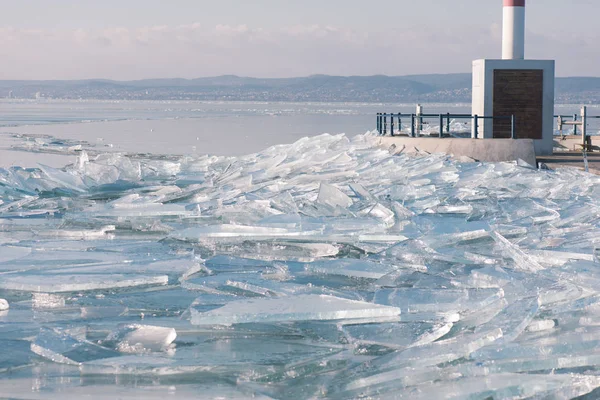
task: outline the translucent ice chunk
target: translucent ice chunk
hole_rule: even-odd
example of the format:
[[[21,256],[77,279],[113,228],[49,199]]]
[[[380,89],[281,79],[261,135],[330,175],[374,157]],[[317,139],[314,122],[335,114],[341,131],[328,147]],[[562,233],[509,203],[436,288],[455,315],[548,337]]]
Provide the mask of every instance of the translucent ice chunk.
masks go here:
[[[539,309],[539,301],[538,297],[528,297],[517,301],[509,305],[494,318],[485,324],[478,326],[474,332],[484,332],[488,330],[501,329],[503,333],[502,343],[508,343],[514,340],[529,326]]]
[[[57,238],[63,238],[81,240],[95,240],[103,238],[113,238],[108,234],[117,228],[113,225],[106,225],[108,226],[103,226],[96,230],[67,230],[47,231],[38,233],[39,236]]]
[[[306,264],[305,269],[313,273],[336,275],[359,278],[380,279],[395,269],[392,266],[363,260],[349,259],[340,259],[336,260],[327,260]]]
[[[0,352],[0,374],[15,368],[19,368],[32,363],[31,359],[33,355],[30,349],[30,342],[22,340],[6,340],[0,339],[0,346],[2,346],[3,351]]]
[[[33,293],[32,302],[32,307],[39,309],[49,309],[60,308],[65,307],[65,297],[61,295],[52,294],[46,293]]]
[[[129,325],[123,325],[109,334],[102,345],[112,347],[123,353],[140,353],[168,351],[171,345],[177,336],[175,329],[163,327],[146,325],[133,324]]]
[[[61,331],[48,329],[43,329],[31,344],[31,351],[40,356],[54,362],[63,364],[78,365],[83,362],[93,360],[119,356],[120,353],[84,340],[79,340]]]
[[[535,395],[540,395],[552,391],[561,389],[573,383],[573,378],[569,375],[532,375],[510,374],[498,374],[485,377],[472,377],[453,380],[447,380],[419,386],[417,390],[393,391],[378,398],[385,399],[432,399],[443,393],[445,399],[479,399],[492,398],[496,399],[517,398],[530,398]]]
[[[207,260],[205,264],[211,271],[218,272],[236,272],[240,271],[249,272],[256,272],[265,270],[265,269],[273,264],[271,262],[228,256],[218,255]]]
[[[81,380],[67,379],[63,377],[50,377],[36,382],[35,378],[16,378],[0,380],[0,392],[5,398],[16,399],[25,398],[29,400],[63,400],[80,399],[92,397],[97,400],[136,400],[140,399],[153,400],[162,400],[172,397],[183,399],[191,399],[198,398],[200,392],[202,398],[213,400],[245,400],[249,399],[258,400],[271,400],[269,396],[257,393],[252,390],[245,390],[239,385],[213,381],[209,383],[197,383],[173,386],[167,382],[163,384],[137,384],[131,387],[126,384],[105,383],[87,378]]]
[[[400,289],[382,289],[376,292],[374,299],[375,303],[399,307],[403,313],[438,312],[460,312],[470,310],[476,310],[486,306],[502,298],[504,294],[502,291],[494,290],[445,290],[441,289],[435,290],[427,289],[404,288]]]
[[[115,274],[109,275],[92,274],[88,275],[36,275],[4,276],[0,283],[0,289],[31,292],[51,293],[72,292],[122,288],[153,285],[166,285],[168,282],[168,276],[162,276],[121,275]]]
[[[553,329],[556,325],[556,322],[553,320],[540,320],[538,321],[534,321],[528,325],[529,326],[525,329],[529,332],[538,332],[545,331]]]
[[[399,378],[398,372],[405,368],[412,370],[437,365],[443,363],[447,363],[467,357],[475,351],[489,345],[502,336],[502,331],[498,329],[484,334],[469,334],[443,341],[436,342],[420,346],[410,347],[404,350],[392,353],[375,360],[368,362],[367,367],[361,366],[353,370],[346,371],[338,378],[345,390],[357,390],[380,385],[395,381]]]
[[[323,204],[330,206],[334,208],[337,207],[346,208],[352,205],[353,203],[351,198],[337,188],[333,186],[323,183],[321,183],[318,196],[317,201]]]
[[[203,313],[192,308],[192,323],[196,325],[229,325],[238,323],[319,320],[330,320],[375,317],[397,316],[401,311],[397,308],[350,300],[324,295],[299,295],[281,298],[270,298],[251,300],[234,301],[221,308]]]
[[[353,325],[346,325],[341,329],[350,337],[351,342],[370,345],[377,345],[397,349],[423,345],[434,342],[448,333],[452,329],[453,323],[439,324],[417,322],[405,323],[391,322],[389,323]]]
[[[4,299],[0,299],[0,311],[5,311],[9,309],[9,302]]]
[[[517,246],[508,241],[504,236],[497,232],[490,232],[490,234],[494,239],[500,248],[510,257],[514,260],[514,268],[517,270],[527,272],[537,272],[542,270],[545,268],[541,265],[529,255],[525,253]]]
[[[22,247],[3,245],[5,246],[0,246],[0,263],[2,263],[14,260],[23,258],[31,254],[31,248],[27,247]]]
[[[244,237],[253,238],[276,237],[285,237],[304,236],[316,233],[317,232],[296,232],[285,229],[254,226],[230,225],[216,225],[199,228],[191,228],[176,232],[172,235],[179,239],[190,241],[197,241],[206,238],[233,238]]]

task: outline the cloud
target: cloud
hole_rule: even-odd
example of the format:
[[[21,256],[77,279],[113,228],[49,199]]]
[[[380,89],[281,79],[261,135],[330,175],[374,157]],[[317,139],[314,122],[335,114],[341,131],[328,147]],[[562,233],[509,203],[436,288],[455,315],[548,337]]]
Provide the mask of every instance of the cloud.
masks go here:
[[[69,79],[92,78],[137,79],[156,77],[183,77],[188,78],[229,74],[263,77],[301,76],[320,73],[342,75],[360,75],[381,74],[396,75],[426,73],[466,72],[470,70],[472,60],[478,58],[497,58],[500,53],[499,27],[495,25],[477,28],[463,27],[429,27],[418,30],[396,27],[385,30],[373,30],[369,25],[360,30],[328,25],[299,25],[270,29],[241,25],[227,25],[207,26],[194,23],[186,25],[162,25],[134,28],[117,27],[100,30],[86,29],[64,30],[27,30],[8,27],[0,28],[0,56],[9,61],[3,68],[3,78],[8,79]],[[556,34],[545,36],[530,34],[528,45],[532,46],[531,54],[541,58],[551,58],[555,54],[567,54],[579,60],[583,58],[599,61],[594,48],[597,38],[567,37]],[[561,60],[567,68],[557,68],[565,73],[582,67],[570,59]]]

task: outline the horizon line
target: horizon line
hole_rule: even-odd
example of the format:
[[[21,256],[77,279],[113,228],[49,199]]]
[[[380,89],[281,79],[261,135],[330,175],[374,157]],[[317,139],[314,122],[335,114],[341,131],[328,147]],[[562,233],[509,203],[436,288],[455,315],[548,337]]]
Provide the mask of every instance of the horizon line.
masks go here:
[[[266,80],[270,80],[303,79],[319,77],[346,78],[372,78],[376,77],[399,78],[404,78],[428,76],[472,75],[472,72],[455,72],[453,73],[434,73],[418,74],[396,75],[377,74],[363,75],[341,75],[319,74],[314,74],[302,76],[280,77],[259,77],[230,74],[203,76],[193,78],[173,77],[157,77],[151,78],[129,79],[95,78],[59,79],[0,79],[3,82],[13,82],[17,81],[28,82],[62,82],[93,81],[128,82],[137,82],[155,80],[178,80],[191,81],[203,79],[232,78]],[[598,79],[600,76],[580,75],[570,75],[566,76],[555,76],[555,79],[562,78],[577,78]]]

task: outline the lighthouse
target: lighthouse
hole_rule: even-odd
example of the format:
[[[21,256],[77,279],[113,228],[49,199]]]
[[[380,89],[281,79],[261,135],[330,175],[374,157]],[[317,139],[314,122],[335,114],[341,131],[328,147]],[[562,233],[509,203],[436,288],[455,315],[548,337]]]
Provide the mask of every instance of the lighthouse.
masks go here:
[[[481,118],[477,129],[473,129],[473,136],[482,139],[513,139],[511,126],[514,121],[514,139],[533,139],[536,155],[551,155],[553,150],[553,132],[555,64],[554,60],[530,60],[525,57],[526,0],[502,0],[503,29],[502,38],[502,59],[481,59],[473,61],[473,73],[472,114],[487,118]]]

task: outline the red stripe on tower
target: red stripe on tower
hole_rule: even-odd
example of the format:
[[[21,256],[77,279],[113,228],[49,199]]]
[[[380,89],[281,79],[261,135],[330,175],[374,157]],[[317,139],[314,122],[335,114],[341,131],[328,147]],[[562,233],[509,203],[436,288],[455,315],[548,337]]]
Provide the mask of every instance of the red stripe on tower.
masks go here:
[[[503,0],[503,3],[504,7],[525,7],[525,0]]]

